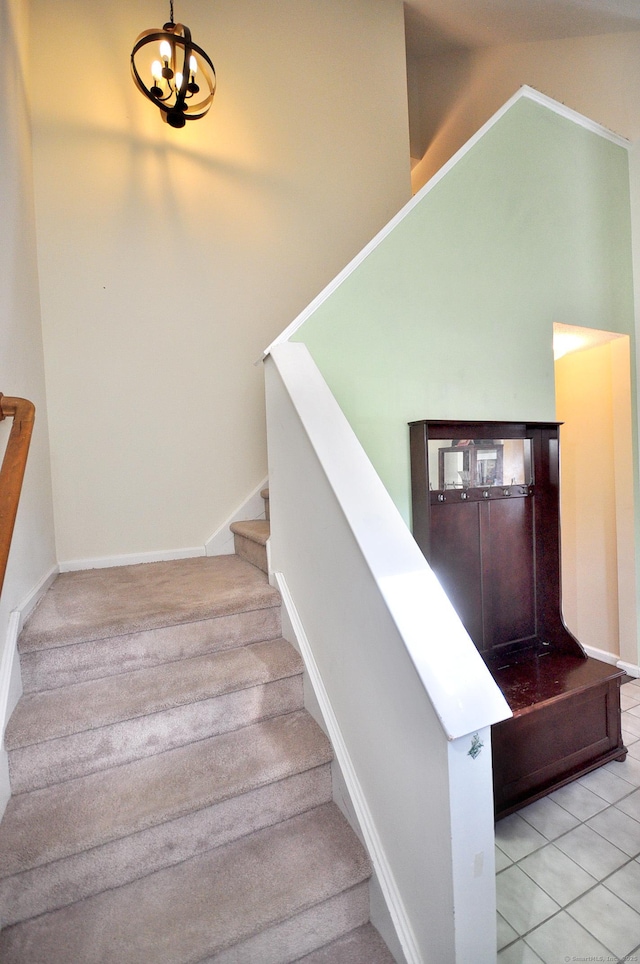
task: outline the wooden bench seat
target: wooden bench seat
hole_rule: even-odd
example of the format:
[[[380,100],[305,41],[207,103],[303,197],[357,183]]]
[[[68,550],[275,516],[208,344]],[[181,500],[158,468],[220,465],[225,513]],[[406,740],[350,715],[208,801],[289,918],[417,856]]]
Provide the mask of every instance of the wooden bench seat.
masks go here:
[[[559,424],[545,423],[423,421],[410,423],[413,533],[513,712],[513,717],[492,727],[495,812],[498,819],[608,761],[624,759],[626,752],[621,736],[620,685],[625,673],[609,664],[590,657],[564,624],[561,605],[559,505]]]
[[[548,646],[506,663],[502,660],[488,660],[489,668],[513,712],[513,718],[492,727],[492,748],[494,763],[494,796],[496,817],[502,817],[607,762],[624,759],[626,752],[622,742],[619,702],[619,685],[625,674],[614,666],[596,659],[554,653],[552,647]]]

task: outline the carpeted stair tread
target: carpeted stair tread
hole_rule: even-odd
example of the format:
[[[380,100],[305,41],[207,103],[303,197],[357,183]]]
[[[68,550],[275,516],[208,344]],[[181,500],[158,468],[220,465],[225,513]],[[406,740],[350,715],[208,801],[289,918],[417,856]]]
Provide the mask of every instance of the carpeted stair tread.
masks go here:
[[[281,636],[280,596],[266,578],[269,521],[233,524],[238,554],[62,574],[24,626],[19,643],[24,691],[6,733],[13,793],[0,826],[0,959],[5,964],[287,964],[305,960],[310,964],[388,964],[369,920],[369,861],[358,839],[332,801],[331,746],[323,731],[303,708],[302,659]]]
[[[156,713],[147,714],[121,722],[14,750],[9,755],[9,768],[13,791],[19,794],[122,765],[242,727],[279,715],[293,712],[303,707],[303,684],[301,674],[284,678],[207,699],[191,702]]]
[[[225,950],[237,945],[226,959],[251,964],[267,964],[267,954],[257,958],[242,953],[242,942],[251,942],[254,935],[274,929],[300,915],[322,915],[323,904],[341,894],[348,898],[371,873],[365,851],[334,804],[329,803],[174,867],[6,929],[0,935],[0,958],[4,964],[46,963],[51,964],[150,964],[182,964],[225,957]],[[287,957],[279,956],[280,964],[297,959],[295,950]]]
[[[59,641],[41,642],[44,648],[21,651],[20,661],[24,693],[46,690],[81,681],[99,678],[206,654],[210,652],[227,650],[251,643],[281,637],[281,607],[269,599],[263,608],[232,613],[198,621],[98,639],[71,642],[67,645],[60,645]]]
[[[44,864],[127,835],[136,833],[297,772],[324,764],[332,758],[331,748],[323,732],[304,710],[293,713],[115,768],[28,793],[14,795],[10,800],[0,827],[1,874],[5,876]]]
[[[299,959],[295,964],[394,964],[394,959],[378,931],[369,923],[352,931],[335,941]]]
[[[270,534],[270,522],[266,520],[251,520],[232,523],[230,528],[234,535],[234,545],[236,554],[266,574],[269,570],[267,546]]]
[[[0,878],[0,904],[4,926],[34,917],[109,889],[120,886],[159,870],[173,865],[330,801],[332,796],[331,764],[325,763],[224,800],[145,830],[5,878]]]
[[[181,705],[207,699],[301,673],[303,665],[298,653],[286,640],[280,638],[267,641],[102,678],[26,695],[20,700],[9,721],[5,734],[5,746],[9,751],[158,712]]]
[[[262,546],[265,546],[270,536],[270,523],[266,520],[249,520],[232,523],[230,527],[231,531],[235,534],[243,537]]]
[[[224,555],[64,573],[59,575],[23,628],[19,643],[20,651],[26,653],[46,647],[140,632],[208,619],[217,616],[280,605],[279,594],[269,584],[264,574],[236,555]]]

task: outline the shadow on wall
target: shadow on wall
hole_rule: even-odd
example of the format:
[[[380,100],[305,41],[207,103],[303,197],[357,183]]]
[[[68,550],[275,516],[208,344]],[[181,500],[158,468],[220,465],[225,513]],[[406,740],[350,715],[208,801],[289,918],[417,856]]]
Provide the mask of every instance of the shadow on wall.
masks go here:
[[[454,111],[462,93],[468,88],[473,70],[474,58],[473,51],[465,47],[457,47],[417,59],[409,54],[407,65],[410,145],[412,166],[420,162],[436,139],[443,125]]]

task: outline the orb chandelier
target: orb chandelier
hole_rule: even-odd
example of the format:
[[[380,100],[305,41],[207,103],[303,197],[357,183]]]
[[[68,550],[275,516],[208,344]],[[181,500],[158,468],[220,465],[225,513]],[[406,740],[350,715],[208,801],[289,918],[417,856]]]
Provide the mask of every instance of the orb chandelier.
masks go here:
[[[131,67],[134,80],[139,90],[160,109],[162,119],[172,127],[183,128],[187,120],[199,119],[207,113],[212,103],[216,87],[216,75],[213,63],[204,50],[193,42],[190,29],[186,25],[174,23],[173,0],[170,0],[170,19],[161,30],[150,29],[140,34],[136,41],[131,54]]]

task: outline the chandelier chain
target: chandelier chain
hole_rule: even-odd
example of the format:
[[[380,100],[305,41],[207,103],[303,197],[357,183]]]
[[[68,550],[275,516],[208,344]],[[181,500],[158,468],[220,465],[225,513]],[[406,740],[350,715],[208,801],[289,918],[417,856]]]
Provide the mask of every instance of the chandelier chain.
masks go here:
[[[170,0],[170,23],[174,24],[174,5],[173,0]]]

